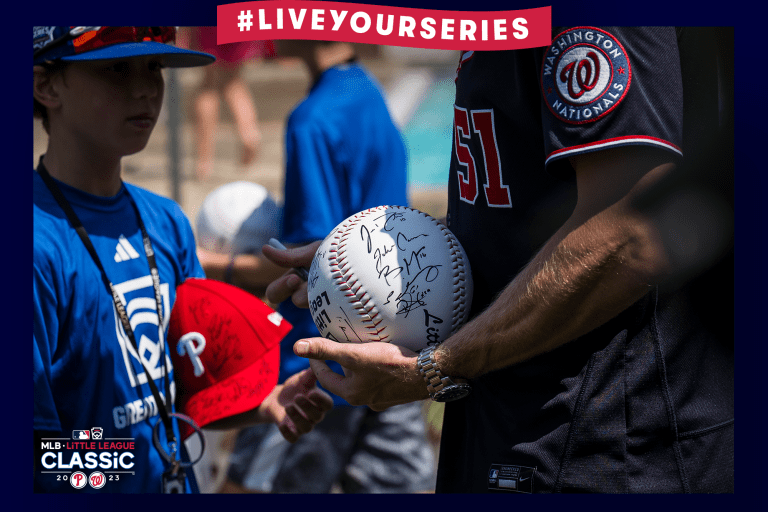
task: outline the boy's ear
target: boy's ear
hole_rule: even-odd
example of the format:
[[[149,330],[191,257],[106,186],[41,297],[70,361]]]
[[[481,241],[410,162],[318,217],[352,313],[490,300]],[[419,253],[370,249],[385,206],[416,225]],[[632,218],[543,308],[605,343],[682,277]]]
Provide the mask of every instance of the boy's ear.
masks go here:
[[[56,88],[53,82],[53,78],[54,74],[50,72],[41,66],[33,66],[33,96],[37,101],[47,108],[57,108],[60,104],[60,99]]]

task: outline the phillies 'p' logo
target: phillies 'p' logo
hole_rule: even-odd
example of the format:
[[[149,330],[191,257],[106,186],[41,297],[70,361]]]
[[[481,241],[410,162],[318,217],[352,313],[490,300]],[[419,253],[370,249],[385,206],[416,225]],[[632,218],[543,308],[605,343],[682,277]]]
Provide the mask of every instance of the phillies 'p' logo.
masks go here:
[[[180,338],[177,347],[177,351],[180,356],[188,355],[192,363],[194,370],[194,375],[197,377],[201,376],[205,370],[200,355],[203,351],[206,345],[206,341],[203,335],[197,332],[190,332]]]
[[[82,489],[88,482],[86,475],[82,472],[78,471],[73,473],[70,477],[70,482],[73,487],[77,489]]]
[[[571,124],[581,124],[596,121],[609,113],[625,98],[631,81],[631,67],[626,51],[616,37],[605,31],[590,27],[580,27],[568,30],[557,36],[547,51],[543,60],[541,82],[543,95],[550,111],[559,119]]]

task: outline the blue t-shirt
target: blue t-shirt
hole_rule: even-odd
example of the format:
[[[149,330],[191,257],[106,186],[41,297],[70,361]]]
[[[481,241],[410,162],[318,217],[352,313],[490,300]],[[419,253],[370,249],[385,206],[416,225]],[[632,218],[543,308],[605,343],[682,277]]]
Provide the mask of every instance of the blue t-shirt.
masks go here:
[[[34,427],[36,431],[60,432],[62,438],[73,441],[74,431],[102,429],[102,440],[119,439],[134,443],[131,457],[124,459],[134,473],[112,473],[106,469],[72,467],[71,472],[80,470],[87,475],[94,471],[104,472],[108,480],[98,492],[159,492],[164,464],[151,442],[152,427],[159,419],[154,399],[147,382],[147,376],[130,341],[124,333],[111,296],[104,285],[99,271],[84,245],[38,174],[33,172],[34,259],[33,269],[34,324],[33,329]],[[98,197],[56,182],[82,222],[116,291],[124,301],[144,365],[161,392],[165,394],[163,366],[169,371],[172,396],[174,392],[171,356],[162,350],[166,339],[159,340],[158,317],[152,281],[140,231],[130,197],[134,197],[152,243],[160,276],[163,316],[163,330],[165,334],[177,286],[189,277],[205,277],[197,257],[192,229],[181,208],[174,202],[127,183],[114,197]],[[58,469],[55,456],[48,456],[44,462],[36,459],[35,490],[45,492],[73,490],[69,483],[53,473],[39,473]],[[65,451],[63,462],[69,465],[71,453]],[[81,492],[93,490],[88,484]]]
[[[359,64],[345,64],[328,69],[319,77],[307,96],[291,113],[286,127],[286,172],[284,202],[283,236],[286,243],[305,243],[325,238],[337,225],[348,217],[365,209],[382,205],[407,205],[407,162],[405,145],[400,133],[391,118],[378,83]],[[295,327],[281,343],[281,381],[308,366],[308,360],[294,355],[292,349],[294,342],[300,338],[320,336],[309,311],[297,308],[288,300],[280,305],[280,312]],[[334,396],[335,404],[347,404],[343,399]],[[340,367],[333,362],[332,368],[340,372]]]

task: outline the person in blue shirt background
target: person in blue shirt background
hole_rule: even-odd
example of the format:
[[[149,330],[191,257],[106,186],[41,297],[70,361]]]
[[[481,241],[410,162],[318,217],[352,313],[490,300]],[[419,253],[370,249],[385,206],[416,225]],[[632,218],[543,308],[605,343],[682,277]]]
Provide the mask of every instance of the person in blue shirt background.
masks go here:
[[[294,109],[288,118],[285,136],[286,167],[282,233],[283,242],[289,246],[321,240],[346,218],[365,209],[382,205],[407,205],[407,155],[402,136],[391,118],[379,83],[356,59],[354,45],[343,42],[303,41],[276,41],[278,56],[299,57],[312,77],[308,94]],[[311,436],[292,445],[274,440],[274,428],[257,425],[240,433],[233,457],[228,479],[250,491],[265,492],[327,493],[333,489],[345,492],[392,493],[429,492],[434,488],[435,463],[420,405],[413,403],[378,413],[363,407],[353,407],[339,397],[334,397],[334,406]],[[294,356],[292,344],[300,338],[319,336],[309,311],[297,308],[289,301],[284,301],[278,310],[295,327],[281,343],[281,382],[308,367],[308,360]],[[248,280],[261,280],[262,287],[285,271],[261,257],[279,273],[271,275],[261,267],[236,264],[232,283],[247,286]]]

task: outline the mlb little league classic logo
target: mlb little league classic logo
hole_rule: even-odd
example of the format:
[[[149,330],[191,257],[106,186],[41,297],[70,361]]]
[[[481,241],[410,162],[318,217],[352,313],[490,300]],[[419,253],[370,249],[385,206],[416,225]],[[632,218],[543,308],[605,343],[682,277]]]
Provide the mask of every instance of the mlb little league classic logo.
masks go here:
[[[93,427],[89,429],[72,430],[72,441],[59,438],[42,438],[40,447],[42,451],[39,459],[40,474],[36,471],[35,478],[51,479],[57,482],[67,482],[75,489],[83,489],[89,486],[93,489],[102,489],[109,482],[120,482],[126,475],[135,475],[134,449],[136,450],[134,438],[115,438],[105,437],[105,429],[101,427]]]

